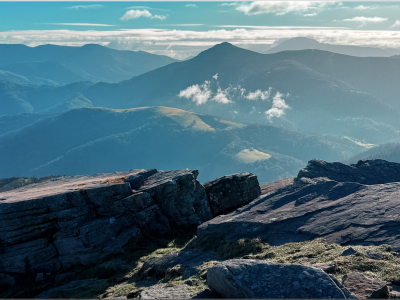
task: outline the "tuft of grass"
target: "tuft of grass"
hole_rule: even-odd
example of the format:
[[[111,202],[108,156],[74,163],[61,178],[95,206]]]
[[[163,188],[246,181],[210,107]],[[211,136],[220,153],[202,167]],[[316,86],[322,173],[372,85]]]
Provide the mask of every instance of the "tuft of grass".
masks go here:
[[[253,239],[242,239],[235,241],[226,241],[222,238],[209,238],[205,237],[201,238],[195,237],[184,247],[189,249],[194,248],[200,248],[206,251],[213,251],[217,253],[222,259],[228,259],[240,257],[251,254],[259,253],[268,246],[268,245],[261,242],[261,239],[257,238]]]

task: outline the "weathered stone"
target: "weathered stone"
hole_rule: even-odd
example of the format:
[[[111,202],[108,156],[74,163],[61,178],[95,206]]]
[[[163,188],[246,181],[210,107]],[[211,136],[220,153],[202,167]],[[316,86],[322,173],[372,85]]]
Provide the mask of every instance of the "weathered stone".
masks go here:
[[[261,189],[257,177],[251,173],[240,173],[232,175],[224,176],[205,183],[204,185],[207,197],[209,201],[211,210],[213,217],[231,212],[237,208],[246,204],[257,198],[261,193]]]
[[[29,185],[0,194],[0,270],[6,274],[23,273],[53,273],[75,265],[95,263],[109,254],[123,251],[123,247],[131,240],[139,239],[146,235],[159,235],[168,232],[170,225],[185,227],[198,225],[212,217],[205,194],[204,187],[196,180],[197,171],[182,170],[163,172],[158,172],[154,169],[149,171],[133,170],[126,172],[88,176],[61,177]],[[139,174],[145,179],[141,187],[133,191],[129,183],[123,180]]]
[[[37,296],[34,298],[39,299],[49,299],[60,298],[60,293],[73,295],[77,290],[86,290],[91,288],[106,287],[107,285],[107,280],[93,279],[88,279],[86,280],[81,280],[73,281],[64,285],[54,288],[52,288],[41,293]],[[76,298],[76,294],[75,297],[73,298]],[[70,297],[67,298],[71,298],[71,295]]]
[[[398,297],[396,298],[400,297],[400,286],[398,285],[393,285],[391,286],[390,295],[393,297]]]
[[[393,182],[400,182],[400,164],[378,159],[373,160],[367,160],[363,161],[361,160],[356,164],[352,165],[348,165],[336,162],[334,163],[330,163],[320,160],[310,160],[307,167],[301,170],[296,178],[309,178],[311,179],[315,178],[326,177],[337,182],[355,182],[369,185],[390,183]]]
[[[132,175],[125,179],[124,181],[129,183],[132,189],[134,190],[139,188],[143,185],[145,180],[152,175],[153,175],[158,172],[157,171],[156,169],[152,169],[144,171],[138,173],[134,175]]]
[[[70,281],[74,279],[76,275],[75,273],[69,272],[68,273],[64,273],[58,274],[54,277],[54,282],[58,283]]]
[[[165,284],[157,284],[144,291],[140,291],[137,296],[137,298],[142,299],[187,299],[191,298],[191,294],[186,285],[179,285],[170,287],[166,287]]]
[[[218,295],[214,292],[209,289],[207,289],[202,292],[191,298],[194,299],[217,299],[218,297]]]
[[[347,249],[342,252],[341,256],[347,256],[356,255],[358,252],[354,249],[351,247]]]
[[[14,277],[11,276],[7,274],[0,273],[0,285],[7,285],[11,286],[15,285],[15,281]]]
[[[144,183],[144,177],[140,175],[133,175],[129,177],[124,181],[129,183],[132,189],[136,189],[141,187]]]
[[[371,278],[362,273],[356,272],[352,272],[345,275],[342,280],[345,287],[351,292],[356,295],[359,299],[376,298],[388,298],[389,290],[386,282],[380,280],[376,278]]]
[[[148,193],[159,207],[163,215],[167,217],[170,224],[174,226],[185,227],[197,225],[212,218],[210,208],[206,197],[204,188],[196,179],[198,175],[198,171],[181,170],[171,171],[159,172],[147,178],[143,186],[135,191],[140,192],[144,192]]]
[[[309,267],[317,268],[323,270],[325,272],[330,272],[334,270],[335,266],[327,263],[318,263],[312,264],[308,262],[304,262],[306,263],[302,263],[302,265]]]
[[[294,178],[292,177],[290,178],[286,178],[282,179],[269,183],[264,184],[260,186],[261,188],[261,195],[263,195],[274,192],[279,189],[287,186],[293,184],[294,180]]]
[[[115,271],[129,271],[133,269],[133,267],[126,262],[120,259],[115,259],[111,260],[99,265],[99,267],[106,269],[104,270]]]
[[[350,245],[375,245],[390,244],[395,252],[400,250],[400,182],[393,182],[400,179],[400,164],[381,161],[370,161],[360,162],[356,165],[347,166],[339,163],[328,163],[314,160],[309,162],[308,166],[300,172],[293,184],[280,189],[273,193],[260,197],[249,204],[240,208],[228,215],[219,216],[199,226],[197,232],[199,237],[206,237],[223,238],[227,240],[236,240],[244,238],[259,238],[267,240],[271,245],[279,245],[291,242],[298,242],[323,237],[330,243],[334,243]],[[360,180],[362,175],[367,180]]]
[[[258,260],[244,259],[231,259],[215,265],[208,270],[207,281],[209,288],[223,298],[267,298],[271,299],[288,298],[302,299],[309,298],[332,298],[345,299],[349,298],[345,288],[331,279],[331,277],[321,270],[316,268],[312,268],[298,265],[287,265]]]
[[[383,255],[380,253],[372,250],[368,250],[367,249],[366,254],[370,259],[379,260],[383,259]]]
[[[37,273],[35,278],[35,282],[38,283],[43,283],[44,281],[44,274],[42,273]]]

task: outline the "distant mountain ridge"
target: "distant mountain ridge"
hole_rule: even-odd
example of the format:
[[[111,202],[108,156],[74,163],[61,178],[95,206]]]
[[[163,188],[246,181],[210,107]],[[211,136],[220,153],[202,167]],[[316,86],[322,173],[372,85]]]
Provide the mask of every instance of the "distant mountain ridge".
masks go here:
[[[285,51],[292,51],[312,49],[327,51],[340,54],[361,57],[388,57],[393,56],[394,53],[400,54],[400,49],[389,49],[387,50],[375,47],[360,46],[344,45],[340,45],[325,43],[321,43],[314,39],[305,37],[296,37],[282,41],[276,45],[262,53],[269,54]]]
[[[176,61],[176,60],[167,56],[157,55],[141,51],[137,51],[117,50],[95,44],[88,44],[81,47],[75,47],[52,45],[43,45],[34,47],[30,47],[20,44],[0,44],[0,70],[9,71],[22,76],[42,78],[51,81],[56,84],[66,84],[78,81],[90,81],[97,82],[101,81],[112,82],[117,82],[125,80]]]
[[[92,107],[103,107],[119,109],[148,106],[162,106],[173,107],[204,114],[210,114],[242,122],[257,122],[263,124],[269,123],[291,129],[316,134],[336,134],[342,137],[346,136],[363,144],[375,144],[384,143],[399,137],[400,121],[400,103],[397,99],[400,92],[400,85],[396,82],[400,75],[400,60],[390,57],[356,57],[318,50],[285,51],[272,54],[262,54],[240,48],[225,42],[217,45],[188,60],[170,64],[118,83],[98,83],[82,82],[61,86],[26,87],[14,84],[0,90],[0,94],[6,101],[0,102],[0,113],[7,110],[6,116],[9,112],[44,113],[56,106],[60,109],[88,106],[90,100]],[[66,105],[61,105],[77,93],[88,100],[80,101],[73,101]],[[355,126],[348,126],[351,122]]]

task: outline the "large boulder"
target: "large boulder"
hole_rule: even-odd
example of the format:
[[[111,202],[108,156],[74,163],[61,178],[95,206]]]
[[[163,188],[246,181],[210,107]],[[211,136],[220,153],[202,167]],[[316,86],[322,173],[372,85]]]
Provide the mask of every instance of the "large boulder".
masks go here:
[[[244,238],[259,238],[267,240],[270,244],[277,245],[293,242],[311,240],[318,237],[323,237],[330,243],[353,245],[374,245],[387,244],[391,245],[394,251],[400,251],[400,181],[400,164],[380,160],[372,161],[361,161],[355,165],[348,166],[340,163],[329,163],[317,160],[311,160],[305,169],[300,171],[293,184],[277,190],[273,193],[262,196],[243,207],[228,215],[219,216],[198,226],[198,237],[205,237],[223,238],[227,240],[236,240]]]
[[[196,226],[212,217],[203,186],[197,180],[197,171],[183,170],[160,172],[154,171],[132,170],[127,172],[89,176],[61,177],[38,183],[29,185],[0,194],[0,271],[5,274],[23,274],[52,273],[76,265],[94,263],[111,253],[121,252],[128,241],[138,239],[150,234],[160,235],[168,232],[171,226],[187,227]],[[139,187],[133,190],[128,179],[139,175],[146,179]]]
[[[307,267],[298,265],[287,265],[258,260],[236,259],[231,259],[218,264],[208,269],[207,282],[209,288],[223,298],[247,298],[251,299],[258,298],[270,299],[291,298],[297,299],[324,298],[331,298],[342,299],[355,298],[342,285],[320,269]]]
[[[231,212],[237,208],[246,204],[257,198],[261,193],[261,189],[257,177],[251,173],[240,173],[227,176],[224,176],[205,183],[204,185],[207,197],[209,201],[210,207],[213,217]]]
[[[362,273],[358,272],[352,272],[345,275],[342,280],[345,287],[351,292],[356,295],[359,299],[378,298],[388,298],[389,290],[386,282],[382,281],[377,278],[373,278],[369,277]]]

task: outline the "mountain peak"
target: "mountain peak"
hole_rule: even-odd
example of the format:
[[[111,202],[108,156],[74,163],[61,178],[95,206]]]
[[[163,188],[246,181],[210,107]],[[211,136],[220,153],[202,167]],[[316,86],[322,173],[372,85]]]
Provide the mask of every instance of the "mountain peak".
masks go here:
[[[234,45],[228,42],[222,42],[224,43],[217,44],[210,48],[200,53],[197,57],[208,58],[212,57],[213,58],[225,58],[227,54],[228,55],[232,56],[243,55],[262,55],[253,51],[241,48]]]

